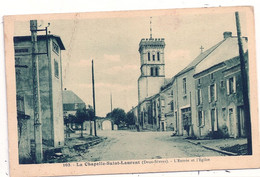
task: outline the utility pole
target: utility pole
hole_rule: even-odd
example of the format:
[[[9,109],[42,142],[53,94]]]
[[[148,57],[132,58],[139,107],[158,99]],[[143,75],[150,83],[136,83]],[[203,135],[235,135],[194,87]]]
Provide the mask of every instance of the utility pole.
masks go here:
[[[94,116],[94,135],[97,136],[96,125],[96,115],[95,100],[95,91],[94,76],[94,64],[92,59],[92,82],[93,96],[93,102]]]
[[[238,40],[239,51],[240,61],[241,76],[242,88],[243,97],[244,107],[244,112],[246,131],[247,137],[247,141],[248,155],[252,155],[252,149],[251,124],[250,107],[249,103],[248,90],[248,80],[247,73],[245,67],[245,63],[243,47],[241,37],[240,21],[238,12],[235,12],[236,19],[236,23]]]
[[[33,96],[34,116],[34,128],[35,148],[35,157],[36,163],[41,163],[43,158],[42,143],[42,130],[41,123],[42,125],[41,104],[40,98],[39,79],[39,74],[38,59],[38,55],[37,36],[37,20],[30,20],[31,41],[32,43],[32,67],[33,87]]]

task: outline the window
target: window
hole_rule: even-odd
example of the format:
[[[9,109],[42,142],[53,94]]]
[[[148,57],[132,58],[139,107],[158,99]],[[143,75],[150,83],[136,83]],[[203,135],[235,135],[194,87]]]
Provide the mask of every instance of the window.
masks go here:
[[[157,52],[157,60],[160,61],[160,52]]]
[[[170,107],[171,105],[171,111],[175,110],[174,109],[174,102],[172,100]]]
[[[211,101],[215,100],[214,95],[215,95],[214,91],[215,93],[214,85],[210,85],[210,99]]]
[[[222,79],[221,84],[222,89],[224,86],[224,81]]]
[[[153,57],[153,61],[155,61],[155,54],[153,54],[152,57]]]
[[[57,61],[55,59],[54,62],[54,67],[55,77],[59,78],[59,65]]]
[[[198,112],[198,126],[200,126],[200,127],[204,125],[204,112],[200,110]]]
[[[201,84],[201,79],[198,79],[198,84]]]
[[[200,105],[202,102],[202,96],[201,89],[198,89],[197,92],[198,105]]]
[[[78,103],[75,103],[75,110],[79,109],[79,107]]]
[[[183,78],[183,94],[187,94],[186,82],[186,78]]]
[[[234,77],[236,76],[232,77],[228,79],[227,80],[227,93],[228,95],[234,93],[236,93],[236,77]]]
[[[148,61],[150,61],[150,52],[148,52]]]
[[[216,109],[211,109],[211,130],[213,131],[217,131],[218,127],[218,124],[217,111]]]
[[[208,85],[208,90],[209,102],[216,101],[217,99],[217,95],[216,84],[217,83],[213,84],[209,86]]]
[[[229,79],[229,91],[230,93],[234,93],[234,89],[233,84],[234,86],[234,81],[233,77]]]
[[[227,121],[226,120],[226,108],[222,108],[222,116],[223,120]]]
[[[159,76],[159,68],[157,66],[155,69],[155,76]]]
[[[164,107],[165,105],[165,100],[163,99],[161,99],[161,106]]]
[[[152,67],[151,66],[150,71],[151,76],[154,76],[154,68]]]
[[[210,74],[210,79],[214,79],[213,73]]]
[[[59,55],[59,47],[54,41],[52,47],[54,52]]]

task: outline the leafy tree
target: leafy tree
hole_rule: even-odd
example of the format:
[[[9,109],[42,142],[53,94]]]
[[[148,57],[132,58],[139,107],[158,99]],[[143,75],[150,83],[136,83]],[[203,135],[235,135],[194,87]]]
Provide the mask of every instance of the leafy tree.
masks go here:
[[[83,125],[85,121],[90,121],[90,124],[94,119],[94,111],[92,107],[90,106],[87,107],[89,108],[84,107],[83,109],[78,109],[76,113],[76,120],[75,118],[76,123],[81,124],[81,137],[83,137]],[[92,126],[90,126],[90,135],[92,131]]]
[[[85,121],[86,121],[88,117],[86,108],[85,107],[82,109],[77,109],[76,114],[75,124],[76,123],[81,124],[81,137],[83,137],[83,125]]]
[[[126,124],[126,114],[124,110],[120,108],[115,108],[112,112],[108,113],[106,117],[109,118],[110,118],[115,122],[113,123],[119,125],[117,126],[122,126]]]
[[[74,115],[69,114],[69,115],[64,117],[64,124],[67,125],[70,123],[74,123],[76,118]]]
[[[89,105],[87,109],[86,110],[87,116],[86,120],[89,121],[89,120],[93,121],[95,116],[94,113],[94,108],[93,110],[92,106]]]
[[[67,131],[66,132],[66,137],[70,137],[70,135],[69,124],[74,123],[75,123],[76,117],[73,115],[69,114],[68,116],[64,116],[64,123],[66,126]]]
[[[126,122],[127,126],[131,125],[135,125],[135,123],[136,117],[133,112],[128,112],[126,115]]]

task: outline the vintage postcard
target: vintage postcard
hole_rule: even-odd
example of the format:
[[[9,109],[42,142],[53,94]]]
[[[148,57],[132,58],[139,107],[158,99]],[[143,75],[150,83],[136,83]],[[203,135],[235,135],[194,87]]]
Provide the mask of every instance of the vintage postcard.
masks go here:
[[[215,8],[181,9],[158,10],[59,14],[5,16],[4,21],[5,53],[7,88],[10,170],[11,176],[47,176],[134,173],[225,169],[260,168],[259,127],[257,92],[254,17],[254,7],[222,7]]]

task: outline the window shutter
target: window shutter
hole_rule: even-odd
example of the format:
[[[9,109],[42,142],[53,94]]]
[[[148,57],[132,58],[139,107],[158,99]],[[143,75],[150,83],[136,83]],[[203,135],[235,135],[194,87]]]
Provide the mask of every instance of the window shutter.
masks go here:
[[[233,76],[233,88],[235,94],[236,92],[236,78],[237,77]]]
[[[214,129],[216,132],[218,128],[217,123],[218,118],[217,117],[217,109],[215,109],[215,118],[214,125]]]
[[[199,92],[200,90],[200,97],[199,100],[200,98],[200,103],[202,103],[202,92],[200,88]]]
[[[210,103],[211,101],[210,88],[210,86],[208,86],[208,87],[208,99]]]
[[[212,131],[212,127],[211,123],[212,125],[211,116],[211,110],[208,110],[209,115],[208,113],[209,119],[209,131]]]
[[[231,94],[230,93],[229,84],[229,80],[228,78],[226,84],[227,82],[227,95]]]
[[[198,94],[199,90],[196,90],[196,93],[197,105],[199,105],[199,101]]]
[[[196,121],[197,126],[199,127],[200,126],[199,123],[199,111],[197,111],[197,119],[195,119]]]
[[[204,111],[202,111],[202,126],[206,125],[205,124],[205,120]]]
[[[215,82],[214,87],[214,93],[215,95],[214,96],[216,102],[217,100],[217,86]]]

